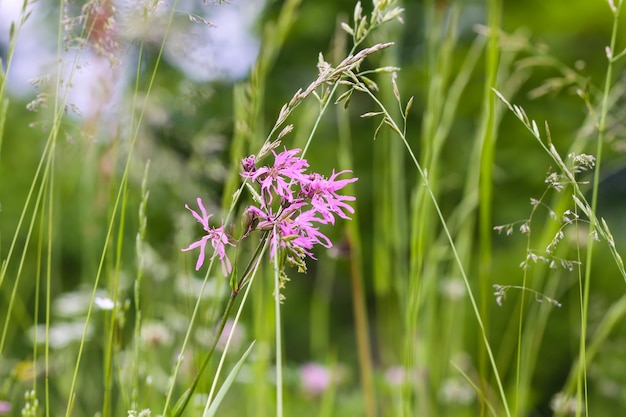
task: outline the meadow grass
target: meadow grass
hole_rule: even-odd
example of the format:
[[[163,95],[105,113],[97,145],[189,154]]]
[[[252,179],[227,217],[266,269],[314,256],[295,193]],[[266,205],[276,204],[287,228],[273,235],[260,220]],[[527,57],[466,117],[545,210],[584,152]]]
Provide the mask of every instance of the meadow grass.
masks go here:
[[[425,1],[419,10],[423,43],[418,77],[400,49],[408,27],[415,27],[413,5],[387,0],[356,4],[349,16],[339,16],[328,52],[312,51],[318,72],[301,87],[283,79],[286,98],[269,87],[307,1],[286,0],[263,19],[258,58],[246,81],[191,85],[207,95],[228,93],[232,108],[219,113],[209,103],[167,102],[182,91],[186,77],[169,60],[168,40],[187,25],[211,25],[199,12],[205,5],[145,3],[134,17],[144,33],[122,33],[123,13],[107,1],[75,5],[63,2],[55,7],[56,67],[28,105],[10,93],[8,87],[18,40],[42,3],[25,1],[10,31],[0,78],[0,194],[3,219],[0,228],[0,415],[257,416],[461,416],[600,415],[625,404],[620,395],[619,377],[601,367],[601,353],[619,344],[626,300],[614,276],[626,277],[618,243],[598,203],[607,143],[614,145],[619,126],[614,117],[625,84],[616,77],[624,52],[619,52],[621,1],[601,5],[613,19],[602,86],[561,62],[520,32],[508,33],[502,29],[503,3],[489,0],[483,6],[485,25],[475,27],[470,41],[462,23],[468,4]],[[278,242],[278,223],[256,230],[264,218],[250,214],[249,205],[264,206],[265,193],[246,167],[246,156],[255,155],[256,170],[283,150],[298,148],[313,172],[359,177],[341,188],[355,212],[319,226],[335,244],[326,251],[316,245],[314,259],[293,253],[295,236]],[[70,90],[82,67],[102,55],[121,77],[120,60],[135,62],[113,121],[103,109],[94,116],[77,117]],[[536,101],[565,86],[574,87],[588,116],[567,128],[579,132],[572,141],[551,135],[551,114],[532,117],[518,104],[534,72],[549,68],[560,74],[529,93]],[[194,270],[196,252],[180,252],[196,239],[198,226],[184,208],[200,196],[212,216],[205,263]],[[538,195],[513,194],[518,201],[502,208],[498,194],[508,172],[530,165]],[[542,153],[535,163],[523,160],[527,147],[506,142],[505,123]],[[521,153],[516,165],[499,166],[498,149]],[[289,213],[289,203],[275,202],[276,218]],[[594,300],[608,296],[603,312],[594,316]],[[224,141],[206,132],[213,129],[226,131]],[[157,21],[162,29],[158,36],[148,30]]]

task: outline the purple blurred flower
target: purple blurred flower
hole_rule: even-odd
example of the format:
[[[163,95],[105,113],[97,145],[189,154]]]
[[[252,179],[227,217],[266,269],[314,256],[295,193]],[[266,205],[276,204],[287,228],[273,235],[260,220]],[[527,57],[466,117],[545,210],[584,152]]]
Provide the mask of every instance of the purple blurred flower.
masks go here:
[[[397,387],[402,385],[406,382],[407,378],[407,372],[405,368],[401,366],[397,365],[396,366],[392,366],[388,368],[385,372],[385,379],[388,384],[393,387]]]
[[[330,386],[332,382],[332,372],[326,367],[317,363],[308,363],[301,366],[299,371],[300,375],[300,382],[303,389],[306,394],[314,396],[322,395]]]
[[[9,402],[5,401],[0,401],[0,414],[5,414],[9,413],[11,409],[11,405]]]
[[[409,384],[414,384],[425,377],[419,373],[416,369],[408,369],[400,365],[394,365],[386,369],[384,375],[386,381],[389,386],[393,388],[398,387]]]
[[[200,252],[195,269],[199,270],[203,263],[205,258],[206,244],[210,241],[215,252],[213,257],[217,255],[220,259],[224,275],[227,276],[232,270],[232,266],[230,261],[225,252],[225,245],[233,245],[229,240],[224,230],[224,225],[216,228],[211,228],[208,223],[211,215],[207,214],[205,207],[203,205],[201,198],[197,198],[197,202],[200,209],[201,215],[186,205],[185,206],[202,226],[208,235],[203,236],[200,240],[193,243],[181,251],[188,251],[196,248],[200,248]]]

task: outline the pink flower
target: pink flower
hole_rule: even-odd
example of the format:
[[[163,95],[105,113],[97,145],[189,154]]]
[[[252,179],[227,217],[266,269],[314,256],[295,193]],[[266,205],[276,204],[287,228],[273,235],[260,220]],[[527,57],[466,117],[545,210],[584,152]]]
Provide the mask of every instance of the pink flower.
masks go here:
[[[318,227],[314,227],[312,222],[325,223],[322,219],[315,217],[315,213],[312,209],[302,212],[296,217],[293,220],[282,222],[279,226],[282,235],[286,237],[293,236],[298,236],[292,242],[298,246],[311,248],[314,244],[318,244],[328,248],[332,247],[332,244],[329,238],[320,232]]]
[[[251,175],[255,173],[256,171],[255,161],[255,157],[254,155],[246,157],[242,161],[242,165],[243,169],[246,174],[247,175]]]
[[[279,250],[285,250],[298,258],[302,258],[305,256],[315,259],[311,251],[314,245],[318,244],[328,248],[332,247],[332,243],[329,238],[319,231],[319,228],[314,226],[312,222],[325,223],[324,219],[319,218],[315,216],[316,212],[312,210],[300,211],[308,204],[303,201],[297,201],[286,208],[276,217],[270,208],[263,210],[253,206],[248,207],[247,213],[256,217],[258,221],[255,227],[259,230],[271,231],[270,236],[270,259],[274,259]]]
[[[11,408],[11,404],[8,402],[4,401],[0,401],[0,415],[3,414],[7,414],[10,412]]]
[[[259,184],[261,190],[259,207],[249,205],[243,216],[243,239],[255,230],[268,232],[270,248],[270,260],[278,257],[302,271],[306,270],[305,257],[315,258],[312,251],[316,244],[331,249],[332,243],[328,237],[319,230],[319,224],[335,223],[335,216],[345,219],[350,219],[349,215],[355,212],[348,202],[355,201],[355,197],[342,195],[337,193],[348,184],[355,182],[358,178],[336,179],[341,175],[352,172],[347,170],[333,173],[328,179],[317,173],[304,173],[309,165],[305,159],[298,157],[301,149],[285,150],[277,154],[273,149],[274,165],[257,168],[257,160],[252,156],[243,159],[241,176]],[[225,251],[225,245],[232,245],[224,231],[224,225],[213,229],[209,225],[210,218],[198,197],[199,213],[186,206],[208,234],[182,251],[199,248],[200,252],[196,265],[196,271],[201,267],[205,259],[206,245],[210,241],[216,255],[220,258],[225,276],[233,270]],[[279,198],[279,204],[271,205],[275,196]]]
[[[308,363],[300,367],[300,382],[303,389],[308,395],[317,396],[322,395],[330,386],[333,381],[331,371],[326,367],[320,364],[314,363]]]
[[[224,230],[224,225],[217,228],[211,228],[208,223],[211,215],[207,213],[203,205],[201,198],[197,198],[197,203],[200,209],[201,215],[186,205],[185,206],[202,226],[208,235],[203,236],[200,240],[193,243],[181,251],[188,251],[196,248],[200,248],[200,252],[195,269],[198,271],[204,262],[206,249],[206,244],[210,241],[214,250],[214,254],[211,259],[217,255],[221,262],[223,274],[226,276],[232,271],[232,266],[229,259],[226,254],[225,249],[226,244],[233,246],[230,242]]]
[[[242,163],[245,170],[241,175],[245,178],[249,178],[254,181],[258,182],[261,186],[261,196],[263,199],[263,206],[269,206],[272,202],[272,191],[283,200],[291,203],[294,199],[292,190],[290,188],[292,184],[296,184],[306,180],[305,170],[308,166],[308,162],[304,159],[294,156],[300,152],[300,149],[285,150],[279,154],[272,151],[275,157],[275,161],[273,167],[262,167],[255,170],[252,168],[250,157],[244,159]]]
[[[398,387],[402,385],[406,382],[407,378],[407,372],[405,368],[401,366],[393,366],[388,368],[385,372],[385,379],[388,384],[393,387]]]
[[[344,219],[350,219],[344,210],[354,214],[354,209],[345,202],[348,201],[354,201],[356,197],[339,195],[337,192],[348,184],[357,181],[359,178],[352,178],[335,181],[336,177],[344,173],[352,173],[348,169],[337,173],[333,172],[330,178],[326,179],[321,175],[316,173],[312,174],[302,188],[304,195],[311,200],[311,204],[314,210],[318,212],[329,223],[334,224],[334,218],[333,213]]]
[[[400,365],[394,365],[386,369],[384,376],[387,383],[390,387],[395,388],[408,384],[415,384],[420,378],[418,371],[414,369],[408,369]]]
[[[286,253],[288,261],[302,269],[306,269],[303,259],[307,256],[315,260],[312,250],[315,244],[328,248],[332,247],[332,243],[328,237],[319,231],[319,224],[335,223],[335,215],[348,220],[348,213],[354,213],[354,209],[346,202],[354,201],[355,197],[341,195],[337,192],[358,178],[351,178],[338,180],[337,177],[350,171],[333,172],[328,180],[318,173],[304,175],[303,171],[308,165],[306,161],[295,157],[299,149],[278,154],[273,168],[252,169],[252,160],[246,158],[242,163],[246,170],[242,176],[258,180],[261,185],[263,201],[259,207],[249,206],[245,215],[253,220],[246,223],[250,225],[248,232],[255,229],[270,231],[270,259],[274,258],[280,250]],[[270,204],[273,192],[281,197],[281,208],[275,213]],[[300,190],[295,196],[291,190],[292,185],[299,186]]]

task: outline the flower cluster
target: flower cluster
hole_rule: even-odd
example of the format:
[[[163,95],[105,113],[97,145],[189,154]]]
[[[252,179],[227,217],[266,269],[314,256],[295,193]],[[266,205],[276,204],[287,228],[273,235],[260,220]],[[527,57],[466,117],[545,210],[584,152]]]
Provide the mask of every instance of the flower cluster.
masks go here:
[[[264,231],[268,233],[271,260],[278,256],[280,260],[295,266],[301,271],[306,270],[304,257],[315,259],[312,250],[316,244],[328,248],[332,247],[331,240],[318,229],[321,224],[334,224],[335,216],[345,219],[350,219],[349,214],[354,213],[354,209],[348,204],[356,198],[337,193],[350,183],[357,181],[357,178],[337,179],[341,175],[352,172],[347,170],[333,173],[328,179],[317,173],[307,173],[308,163],[305,159],[298,157],[301,149],[285,150],[278,154],[272,150],[274,157],[274,165],[257,167],[255,156],[244,158],[242,162],[243,171],[241,176],[261,188],[257,199],[258,205],[251,205],[245,210],[246,228],[242,233],[244,238],[254,231]],[[210,241],[221,262],[224,274],[229,274],[232,268],[225,251],[225,246],[233,244],[224,232],[224,226],[212,229],[208,224],[209,216],[198,198],[201,215],[187,207],[208,234],[201,239],[183,250],[201,248],[195,270],[200,268],[204,261],[206,244]]]

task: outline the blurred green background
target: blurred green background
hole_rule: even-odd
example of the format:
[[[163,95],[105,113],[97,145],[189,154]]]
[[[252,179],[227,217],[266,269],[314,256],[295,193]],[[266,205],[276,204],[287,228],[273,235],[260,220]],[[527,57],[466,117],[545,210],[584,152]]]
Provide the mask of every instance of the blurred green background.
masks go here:
[[[193,272],[194,254],[179,251],[197,238],[198,229],[184,207],[201,196],[218,218],[225,214],[231,196],[223,194],[238,151],[231,148],[241,116],[257,122],[246,138],[244,155],[256,153],[284,103],[317,77],[318,52],[334,64],[341,41],[339,22],[351,20],[354,1],[301,0],[281,46],[275,37],[267,67],[257,119],[250,108],[236,108],[249,79],[217,75],[216,79],[199,81],[177,63],[188,50],[166,52],[150,85],[160,46],[159,34],[144,43],[129,34],[118,38],[124,59],[113,75],[127,80],[111,94],[119,110],[78,116],[69,108],[61,124],[54,165],[52,297],[55,323],[80,323],[86,309],[66,313],[62,307],[77,302],[62,297],[70,293],[87,299],[97,272],[112,209],[134,135],[138,137],[132,152],[122,231],[118,215],[105,263],[101,287],[110,298],[119,277],[119,300],[128,303],[113,343],[121,352],[132,343],[134,319],[133,283],[137,269],[135,240],[145,164],[150,161],[142,295],[142,320],[162,324],[176,341],[183,335],[194,302],[195,288],[204,275]],[[572,1],[567,3],[529,0],[525,2],[502,1],[501,70],[498,85],[540,125],[548,121],[553,142],[563,155],[578,136],[587,147],[582,151],[593,154],[596,133],[577,91],[587,89],[593,101],[603,85],[606,69],[605,46],[610,42],[612,18],[607,2]],[[314,406],[317,396],[305,393],[297,368],[306,362],[320,362],[342,368],[334,415],[362,415],[349,259],[318,252],[319,262],[310,262],[307,277],[293,273],[282,309],[290,415],[320,415]],[[383,405],[392,406],[394,385],[385,382],[385,370],[403,363],[402,284],[383,291],[375,286],[378,208],[381,152],[386,152],[382,141],[398,140],[388,132],[373,141],[377,120],[358,117],[376,108],[368,97],[355,94],[347,111],[341,105],[324,117],[307,154],[310,165],[323,174],[347,168],[337,160],[341,112],[349,117],[357,210],[363,255],[362,268],[369,316],[372,358]],[[444,55],[442,40],[430,41],[456,25],[457,36],[442,84],[449,85],[459,71],[490,10],[484,1],[436,2],[404,1],[403,25],[393,21],[375,33],[369,43],[393,40],[396,45],[366,61],[365,66],[396,65],[402,101],[415,97],[406,129],[411,148],[420,156],[425,112],[433,105],[429,90],[438,69],[431,56]],[[33,112],[25,109],[38,90],[15,94],[8,79],[8,105],[0,152],[0,254],[6,259],[50,130],[52,103]],[[19,365],[32,359],[32,328],[36,311],[39,324],[44,320],[45,299],[36,297],[38,237],[46,237],[48,223],[36,221],[28,243],[25,222],[16,240],[16,254],[28,247],[23,264],[14,253],[1,286],[0,318],[10,317],[0,364],[0,398],[15,402],[32,380],[18,373]],[[497,130],[493,184],[493,226],[527,218],[531,209],[529,201],[542,195],[551,160],[517,119],[505,110]],[[536,280],[560,279],[556,296],[564,307],[552,310],[545,329],[535,336],[539,345],[526,416],[551,415],[550,403],[563,386],[578,352],[580,319],[576,273],[559,272],[557,276],[537,274]],[[438,162],[438,198],[445,217],[450,216],[463,196],[467,171],[480,164],[471,154],[484,103],[485,57],[482,53],[462,95]],[[609,114],[599,214],[606,217],[618,243],[625,243],[624,129],[623,64],[619,61],[614,72],[615,92]],[[626,345],[626,332],[620,318],[589,370],[591,403],[596,415],[610,415],[613,410],[626,410],[626,375],[620,371]],[[491,288],[476,294],[487,294],[489,335],[510,382],[520,293],[511,289],[502,308],[496,304]],[[80,389],[93,395],[77,399],[80,412],[90,416],[100,405],[103,351],[108,339],[108,312],[96,310]],[[594,267],[589,322],[590,333],[624,292],[624,284],[608,252],[599,243]],[[520,233],[507,237],[494,232],[490,283],[521,285],[522,272],[518,265],[526,257],[526,240]],[[179,7],[202,16],[207,7],[234,8],[247,16],[253,38],[269,40],[285,2],[270,1],[249,12],[236,0],[221,5],[186,2]],[[153,365],[154,389],[145,389],[143,400],[158,402],[180,342],[155,336],[142,366]],[[256,283],[259,293],[245,312],[246,341],[271,333],[271,284]],[[464,349],[473,359],[479,354],[476,320],[463,303],[453,328],[434,329],[432,335],[458,331]],[[406,153],[392,154],[387,163],[404,167],[406,182],[392,185],[406,216],[418,179]],[[284,143],[302,145],[315,119],[316,102],[306,102],[294,114],[295,131]],[[55,376],[70,368],[77,341],[69,337],[52,351]],[[59,6],[42,1],[35,4],[44,33],[56,37]],[[406,269],[393,261],[410,257],[408,244],[389,249],[394,281],[407,282]],[[209,329],[221,312],[217,289],[202,308],[201,324]],[[433,415],[476,415],[476,402],[432,409]],[[338,248],[346,245],[344,225],[325,230]],[[171,31],[185,33],[193,23],[184,15],[176,15]],[[8,28],[3,28],[0,55],[5,65],[9,54]],[[62,405],[68,381],[60,376],[53,395]],[[148,87],[151,91],[142,121],[129,116],[140,109]],[[271,397],[272,387],[255,387],[242,392]],[[258,355],[271,355],[271,340],[261,340]],[[237,412],[237,395],[226,399],[234,415],[254,415]],[[218,38],[204,48],[235,48]],[[381,95],[390,93],[389,77],[380,77]],[[468,269],[474,285],[479,263],[472,259]],[[549,283],[530,279],[528,286],[539,290]],[[19,274],[15,301],[8,313],[13,285]],[[433,382],[426,390],[436,398],[441,389]],[[198,335],[193,348],[200,350],[207,340]],[[133,84],[138,62],[142,63],[136,88]],[[65,5],[70,12],[80,10],[80,4]],[[616,41],[621,50],[625,37],[621,32]],[[538,213],[537,228],[548,217]],[[28,221],[36,193],[26,211]],[[129,395],[114,389],[114,398]],[[230,30],[219,24],[210,31]],[[210,281],[219,288],[219,276]],[[550,194],[545,204],[558,199]],[[476,245],[470,256],[479,256]]]

